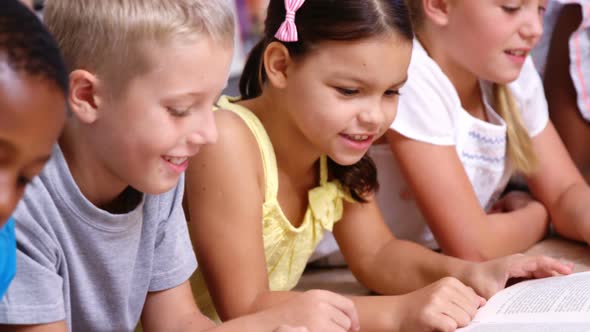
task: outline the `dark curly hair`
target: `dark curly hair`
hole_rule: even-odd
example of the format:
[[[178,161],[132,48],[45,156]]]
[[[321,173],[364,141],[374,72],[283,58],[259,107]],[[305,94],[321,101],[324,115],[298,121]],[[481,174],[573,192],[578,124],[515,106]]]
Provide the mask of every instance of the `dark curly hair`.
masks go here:
[[[414,34],[409,11],[404,0],[307,0],[297,12],[297,26],[299,41],[295,42],[283,43],[293,58],[302,57],[317,43],[328,40],[337,41],[361,40],[387,32],[394,31],[409,42],[413,39]],[[263,56],[266,47],[273,42],[280,42],[274,36],[285,17],[285,7],[284,0],[270,0],[265,23],[264,37],[252,50],[247,60],[240,81],[240,91],[242,99],[246,100],[260,96],[267,77],[264,71]],[[347,166],[340,165],[329,158],[329,173],[346,188],[354,199],[363,203],[367,194],[374,192],[378,189],[377,172],[374,162],[366,154],[362,159],[353,165]]]
[[[17,0],[0,0],[0,62],[4,62],[10,68],[16,72],[23,72],[32,76],[42,77],[55,84],[66,97],[68,90],[68,74],[56,42],[40,20],[31,10]]]

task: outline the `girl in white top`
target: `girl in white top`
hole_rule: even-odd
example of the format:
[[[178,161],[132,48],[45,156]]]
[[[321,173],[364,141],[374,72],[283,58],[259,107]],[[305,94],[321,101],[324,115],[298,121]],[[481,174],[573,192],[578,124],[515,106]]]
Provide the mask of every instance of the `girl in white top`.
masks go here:
[[[550,117],[566,146],[572,158],[585,177],[586,181],[590,181],[590,146],[582,142],[590,142],[590,0],[551,0],[545,13],[544,33],[539,44],[533,53],[533,57],[538,70],[542,73],[548,101]]]
[[[410,0],[417,31],[408,82],[402,91],[397,117],[387,135],[389,146],[374,147],[372,154],[380,174],[381,189],[378,200],[388,223],[399,237],[411,239],[454,256],[474,260],[484,260],[525,250],[545,236],[550,219],[557,233],[572,239],[590,242],[590,189],[573,163],[549,119],[542,84],[528,55],[541,36],[545,0]],[[524,175],[533,197],[521,192],[512,192],[498,200],[511,175],[516,172]]]

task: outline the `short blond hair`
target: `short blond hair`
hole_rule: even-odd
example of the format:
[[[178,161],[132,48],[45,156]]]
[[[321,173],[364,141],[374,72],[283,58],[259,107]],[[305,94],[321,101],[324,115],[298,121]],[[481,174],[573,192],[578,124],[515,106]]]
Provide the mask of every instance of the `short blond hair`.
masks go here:
[[[106,80],[110,86],[121,91],[131,79],[149,70],[151,66],[142,46],[151,41],[164,46],[172,42],[193,42],[204,36],[211,38],[214,42],[226,44],[230,48],[233,44],[235,24],[231,5],[228,0],[47,0],[44,11],[44,19],[50,31],[55,37],[63,54],[68,70],[84,69],[92,72],[102,79]]]

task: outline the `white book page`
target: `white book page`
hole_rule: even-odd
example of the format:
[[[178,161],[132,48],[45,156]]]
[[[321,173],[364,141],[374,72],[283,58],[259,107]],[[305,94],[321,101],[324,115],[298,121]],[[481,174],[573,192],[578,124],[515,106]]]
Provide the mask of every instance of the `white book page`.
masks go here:
[[[590,271],[571,275],[525,281],[504,289],[492,297],[484,307],[480,308],[472,324],[481,325],[476,323],[528,323],[560,323],[559,326],[566,326],[562,323],[584,323],[585,331],[590,331]],[[477,331],[488,331],[479,326]],[[506,331],[513,331],[513,327],[511,326]],[[522,330],[514,328],[514,332]],[[469,329],[463,329],[467,331],[474,331]],[[529,331],[528,328],[521,331]],[[577,331],[572,328],[571,331]]]
[[[590,332],[590,323],[475,323],[465,328],[456,330],[458,332]]]

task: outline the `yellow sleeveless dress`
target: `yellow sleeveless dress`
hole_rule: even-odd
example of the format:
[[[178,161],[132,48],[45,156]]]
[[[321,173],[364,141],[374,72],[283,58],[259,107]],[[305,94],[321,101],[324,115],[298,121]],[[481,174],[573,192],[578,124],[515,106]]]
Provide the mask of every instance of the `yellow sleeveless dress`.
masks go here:
[[[320,160],[320,182],[319,186],[310,190],[308,194],[309,204],[302,223],[298,228],[294,227],[285,216],[277,200],[278,184],[278,173],[276,159],[272,144],[262,124],[253,112],[235,103],[228,96],[222,96],[218,103],[219,108],[231,111],[240,116],[252,132],[256,139],[260,149],[265,177],[265,201],[262,207],[263,238],[269,281],[269,288],[273,291],[287,291],[295,287],[299,280],[309,258],[324,235],[325,231],[332,231],[333,225],[342,218],[343,206],[343,199],[353,201],[337,180],[328,182],[327,156],[322,156]],[[219,322],[219,318],[216,312],[199,268],[193,276],[192,280],[193,290],[200,310],[212,320]]]

